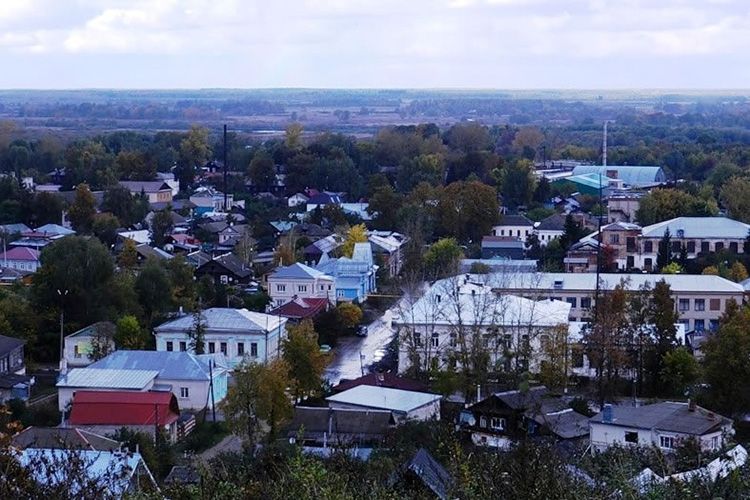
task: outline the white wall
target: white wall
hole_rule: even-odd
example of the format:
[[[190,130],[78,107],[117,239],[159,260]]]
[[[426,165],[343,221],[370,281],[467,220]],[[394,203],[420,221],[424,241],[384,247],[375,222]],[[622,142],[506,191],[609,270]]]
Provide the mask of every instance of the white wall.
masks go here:
[[[107,392],[128,390],[134,392],[145,392],[151,390],[154,384],[155,379],[147,383],[141,390],[116,388],[94,388],[78,387],[74,388],[64,387],[58,387],[58,407],[61,412],[65,410],[73,399],[73,396],[76,391],[85,391],[89,390],[96,391],[105,391]]]

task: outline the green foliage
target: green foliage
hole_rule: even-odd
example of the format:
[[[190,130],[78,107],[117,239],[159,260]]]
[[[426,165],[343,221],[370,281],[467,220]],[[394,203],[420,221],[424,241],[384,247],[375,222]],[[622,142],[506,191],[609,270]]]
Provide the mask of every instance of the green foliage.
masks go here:
[[[68,210],[68,216],[74,229],[78,232],[84,234],[90,233],[92,229],[96,212],[95,203],[95,199],[87,184],[80,184],[76,187],[75,198]]]
[[[473,262],[470,267],[469,272],[472,274],[490,274],[491,270],[490,266],[481,262]]]
[[[248,175],[253,184],[258,190],[263,191],[267,190],[274,184],[276,172],[273,159],[266,151],[257,152],[248,166]]]
[[[439,193],[437,211],[437,228],[446,236],[455,238],[460,241],[466,241],[479,242],[484,235],[489,233],[499,217],[499,209],[495,189],[479,181],[460,181],[449,184]]]
[[[436,279],[441,277],[453,275],[457,273],[459,261],[462,257],[462,250],[454,238],[444,238],[431,245],[423,257],[425,271],[427,275]]]
[[[672,395],[681,396],[685,396],[689,389],[696,383],[700,376],[701,372],[699,362],[683,347],[679,347],[664,354],[662,363],[663,367],[660,373],[661,378]]]
[[[109,247],[113,246],[117,239],[117,234],[119,226],[119,220],[113,214],[106,213],[95,214],[92,227],[93,233],[101,242]]]
[[[713,198],[702,198],[684,191],[673,189],[655,189],[641,198],[639,208],[636,215],[638,222],[643,226],[649,225],[673,218],[685,216],[712,216],[718,214],[718,206]]]
[[[139,301],[145,313],[148,320],[150,326],[156,316],[165,312],[171,305],[171,300],[170,293],[171,285],[168,273],[158,260],[154,258],[149,258],[136,279],[134,286],[137,293]]]
[[[677,274],[684,273],[684,268],[677,262],[671,262],[661,268],[660,272],[663,274]]]
[[[133,350],[142,350],[146,348],[151,340],[147,330],[142,329],[138,321],[134,316],[126,315],[119,319],[116,324],[116,330],[114,338],[115,344],[118,349]]]
[[[171,206],[155,212],[151,221],[151,235],[152,243],[157,247],[163,247],[166,242],[166,238],[171,232],[174,226],[171,214]]]
[[[343,328],[347,329],[351,329],[360,324],[363,317],[363,312],[361,308],[355,304],[351,303],[343,302],[336,307],[336,313]]]
[[[750,221],[750,181],[741,177],[733,177],[721,188],[720,195],[720,199],[722,203],[727,209],[728,215],[732,218],[746,223]]]

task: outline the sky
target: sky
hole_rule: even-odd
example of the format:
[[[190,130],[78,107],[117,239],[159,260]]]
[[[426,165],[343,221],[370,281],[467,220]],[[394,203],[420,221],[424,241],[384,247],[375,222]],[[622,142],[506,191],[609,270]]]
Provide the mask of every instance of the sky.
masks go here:
[[[0,88],[262,88],[283,87],[334,88],[474,88],[481,89],[596,88],[737,89],[750,87],[750,0],[0,0]]]

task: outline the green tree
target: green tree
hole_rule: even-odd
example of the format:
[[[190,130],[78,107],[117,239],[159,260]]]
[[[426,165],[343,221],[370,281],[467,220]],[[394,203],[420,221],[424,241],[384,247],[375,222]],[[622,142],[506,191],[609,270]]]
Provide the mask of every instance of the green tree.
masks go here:
[[[156,162],[146,156],[143,152],[133,151],[120,151],[115,159],[115,165],[121,178],[130,180],[147,181],[153,180],[156,175]]]
[[[138,255],[137,253],[136,244],[134,240],[127,238],[123,244],[123,248],[119,256],[118,261],[119,266],[126,269],[130,269],[134,268],[137,264],[138,260],[137,259]]]
[[[233,432],[251,443],[257,442],[259,434],[263,429],[264,422],[269,429],[269,441],[275,438],[276,432],[282,423],[292,415],[292,403],[286,392],[290,384],[289,367],[283,359],[276,359],[265,365],[254,363],[243,363],[234,370],[234,385],[230,386],[222,407],[228,423]]]
[[[720,321],[719,328],[715,335],[710,335],[702,347],[703,355],[703,367],[705,379],[709,386],[707,397],[712,408],[729,416],[733,416],[746,412],[750,405],[750,331],[747,327],[750,322],[750,311],[745,307],[741,307],[731,301]]]
[[[684,268],[677,262],[672,261],[664,267],[659,271],[663,274],[679,274],[684,272]]]
[[[700,365],[693,355],[683,347],[679,347],[665,354],[662,363],[663,367],[660,374],[661,378],[669,388],[669,394],[677,396],[686,396],[689,390],[698,380],[700,376]]]
[[[446,175],[446,167],[443,155],[439,154],[426,154],[411,158],[404,158],[399,166],[397,175],[396,184],[400,192],[409,192],[420,183],[425,182],[434,186],[439,186],[443,185]]]
[[[322,382],[322,377],[327,360],[325,355],[321,353],[318,342],[318,335],[311,320],[303,320],[299,325],[287,328],[287,338],[282,342],[283,358],[289,366],[289,374],[291,378],[295,402],[302,397],[310,395],[320,390]]]
[[[654,286],[649,303],[647,322],[652,327],[653,349],[648,366],[652,389],[657,392],[661,386],[660,381],[660,375],[664,367],[663,362],[668,353],[672,352],[679,345],[676,336],[676,324],[679,318],[674,302],[670,285],[664,280],[660,280]]]
[[[120,221],[123,226],[129,226],[139,221],[135,216],[136,208],[134,198],[128,189],[118,185],[108,189],[104,192],[102,204],[102,211],[114,214]]]
[[[398,227],[400,222],[398,215],[402,202],[402,196],[396,192],[390,184],[376,188],[369,200],[368,213],[375,216],[375,224],[377,228],[385,230],[391,230]]]
[[[209,132],[206,128],[193,125],[179,145],[179,156],[178,167],[175,171],[176,176],[180,183],[182,189],[187,189],[194,181],[196,169],[205,163],[211,155],[211,150],[209,144]]]
[[[265,191],[269,189],[275,182],[276,171],[273,159],[266,151],[259,151],[253,158],[248,167],[248,175],[252,183],[258,190]]]
[[[188,334],[190,341],[190,349],[196,354],[205,354],[205,341],[206,325],[203,316],[202,310],[199,306],[193,314],[193,325]]]
[[[166,238],[171,232],[174,226],[174,225],[171,213],[171,207],[168,206],[162,210],[156,211],[151,220],[151,236],[152,242],[155,246],[160,248],[163,247],[166,242]]]
[[[425,253],[423,258],[425,269],[427,275],[436,279],[438,278],[457,274],[459,262],[463,254],[461,249],[455,239],[451,238],[446,238],[438,241],[430,246],[430,247]]]
[[[640,224],[644,226],[670,219],[683,216],[712,216],[718,214],[718,206],[713,198],[703,198],[675,189],[655,189],[641,198],[636,218]]]
[[[104,244],[110,247],[114,245],[117,239],[117,235],[119,226],[119,220],[113,215],[109,213],[101,213],[95,215],[92,227],[93,234]]]
[[[33,213],[33,223],[37,226],[53,223],[60,224],[62,220],[63,204],[60,198],[51,193],[45,192],[40,192],[34,195],[33,205],[32,209]]]
[[[721,188],[720,195],[720,199],[722,203],[727,209],[728,213],[731,218],[745,222],[750,222],[750,181],[744,178],[738,177],[733,177]]]
[[[671,235],[668,227],[665,231],[663,236],[659,242],[658,247],[656,265],[657,269],[663,269],[667,266],[672,262],[672,254]]]
[[[75,197],[68,211],[68,216],[74,229],[78,232],[83,234],[87,234],[91,232],[96,212],[96,201],[87,184],[79,184],[76,188]]]
[[[171,299],[169,291],[171,286],[168,274],[156,259],[148,259],[146,263],[135,281],[135,289],[138,295],[139,301],[146,315],[148,321],[148,325],[151,325],[156,316],[166,311],[171,304]]]
[[[749,277],[748,272],[746,268],[743,263],[739,261],[735,261],[731,266],[729,273],[729,278],[733,281],[738,283],[744,281]]]
[[[293,150],[299,149],[301,147],[301,143],[300,143],[303,130],[303,126],[297,122],[288,124],[285,130],[285,144],[288,149]]]
[[[142,329],[138,321],[134,316],[126,315],[119,319],[116,324],[116,330],[114,338],[117,349],[134,350],[142,350],[146,348],[149,342],[149,337],[148,332]]]
[[[518,160],[496,170],[495,176],[499,184],[504,206],[514,208],[520,205],[528,205],[531,201],[536,188],[536,182],[531,162],[527,160]]]
[[[460,241],[480,242],[483,236],[489,233],[499,217],[499,208],[495,189],[479,181],[460,181],[448,185],[439,195],[437,211],[438,211],[438,221],[437,226],[445,236],[453,237]]]

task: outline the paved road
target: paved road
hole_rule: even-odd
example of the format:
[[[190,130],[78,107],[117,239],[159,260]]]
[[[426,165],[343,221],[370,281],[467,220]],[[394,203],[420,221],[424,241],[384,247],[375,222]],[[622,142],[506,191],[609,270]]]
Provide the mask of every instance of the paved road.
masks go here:
[[[392,339],[395,333],[390,323],[393,317],[398,315],[410,301],[405,295],[380,318],[368,325],[368,337],[345,337],[340,339],[333,353],[333,359],[327,368],[324,376],[329,380],[331,384],[335,385],[342,379],[354,379],[368,373],[368,368],[384,356],[386,347]]]
[[[199,455],[200,460],[207,462],[221,453],[234,452],[238,452],[242,450],[242,441],[237,435],[230,434],[224,438],[214,446],[206,450]]]

